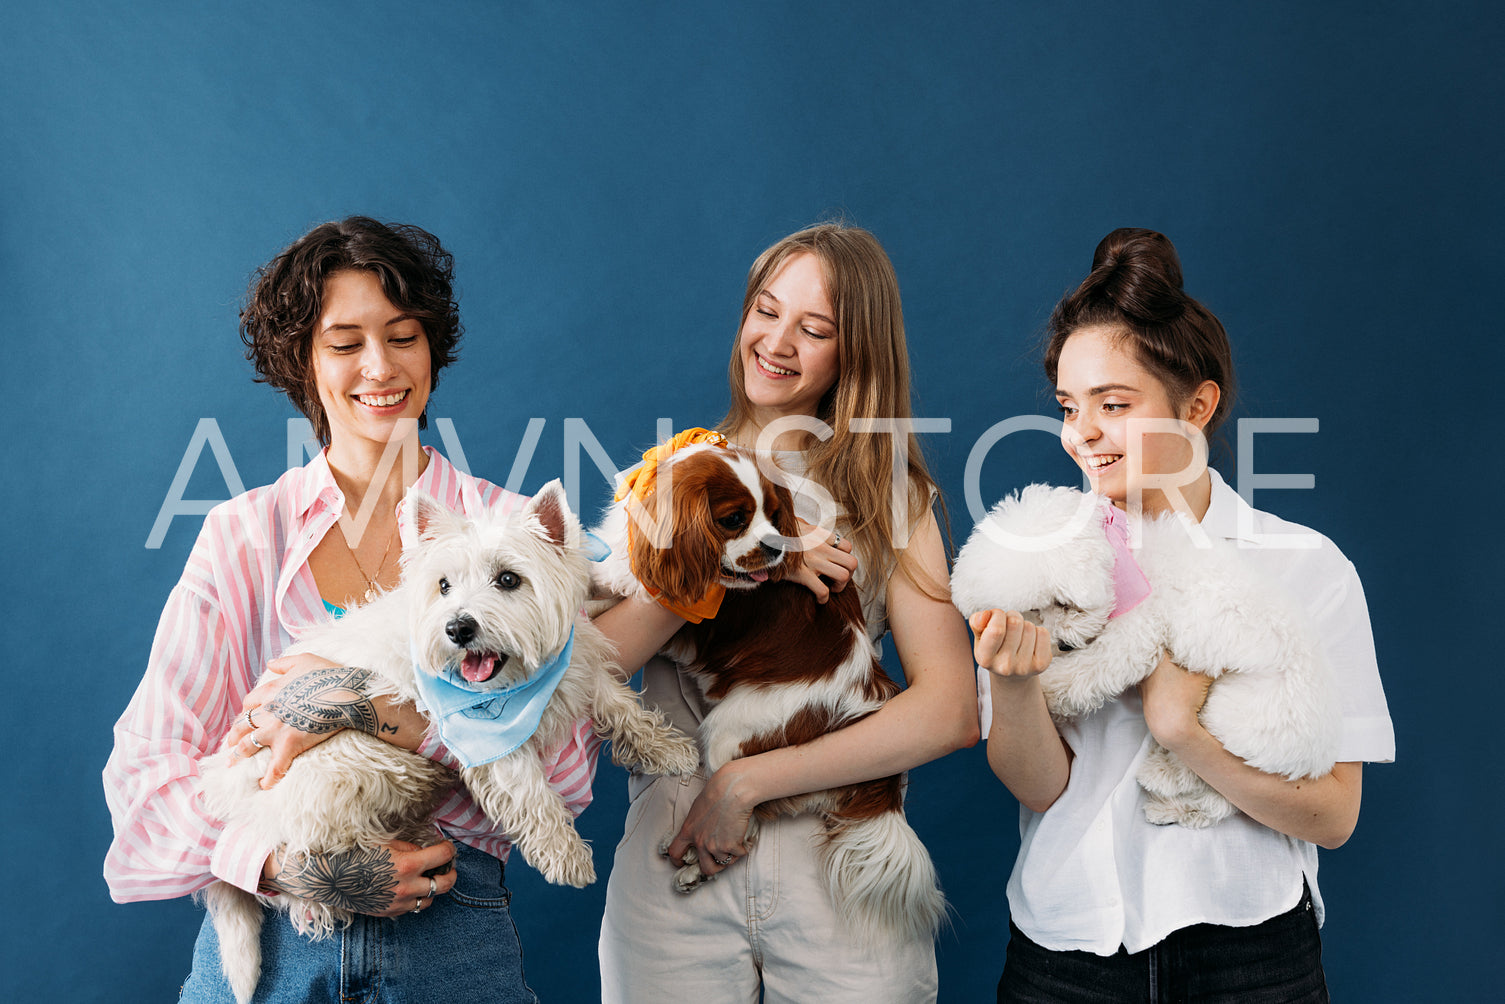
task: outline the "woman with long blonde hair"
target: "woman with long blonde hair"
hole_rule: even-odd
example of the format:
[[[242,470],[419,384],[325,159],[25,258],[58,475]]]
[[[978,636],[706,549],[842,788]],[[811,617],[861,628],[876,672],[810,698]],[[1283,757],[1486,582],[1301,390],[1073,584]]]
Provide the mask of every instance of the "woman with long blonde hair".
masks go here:
[[[948,601],[945,544],[932,505],[938,494],[907,422],[910,417],[908,358],[897,281],[888,257],[871,233],[844,224],[824,224],[790,235],[761,254],[750,273],[730,366],[731,406],[718,430],[738,446],[764,451],[807,488],[795,494],[803,517],[817,522],[822,492],[830,498],[835,534],[806,554],[812,589],[843,588],[850,578],[860,593],[872,643],[890,631],[909,686],[871,716],[811,742],[734,760],[707,778],[633,776],[631,806],[610,879],[600,945],[603,1001],[727,1001],[811,1001],[915,1002],[935,999],[936,973],[933,944],[859,945],[831,903],[819,875],[814,839],[820,822],[811,816],[780,817],[763,825],[754,847],[744,843],[753,808],[771,800],[901,773],[978,740],[969,640],[964,622]],[[652,655],[683,621],[646,601],[629,600],[601,617],[602,626],[620,643],[628,672]],[[706,710],[695,685],[666,660],[653,657],[644,668],[644,699],[692,733]],[[723,876],[686,897],[671,890],[674,865],[693,846],[705,872]]]

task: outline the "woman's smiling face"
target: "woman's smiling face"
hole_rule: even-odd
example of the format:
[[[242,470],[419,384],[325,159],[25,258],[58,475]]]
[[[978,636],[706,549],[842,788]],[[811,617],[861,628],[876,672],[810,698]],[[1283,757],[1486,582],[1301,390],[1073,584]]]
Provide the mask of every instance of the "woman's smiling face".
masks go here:
[[[1131,342],[1112,326],[1088,326],[1071,333],[1062,346],[1057,367],[1056,395],[1063,416],[1062,445],[1089,477],[1093,490],[1121,505],[1141,500],[1146,511],[1162,511],[1170,506],[1161,488],[1168,481],[1189,485],[1204,475],[1206,453],[1196,443],[1210,413],[1207,397],[1215,406],[1218,388],[1209,381],[1197,389],[1190,401],[1177,404],[1165,384],[1138,361]],[[1171,424],[1186,423],[1179,431],[1168,431]]]
[[[398,419],[421,417],[431,389],[431,355],[423,324],[391,303],[373,272],[342,269],[325,279],[322,313],[312,334],[311,359],[316,388],[330,426],[332,446],[343,438],[356,437],[387,444]]]
[[[738,346],[742,356],[745,392],[761,424],[789,415],[816,415],[820,402],[838,379],[839,359],[835,313],[826,289],[822,265],[814,254],[802,253],[789,258],[760,290],[742,325]]]

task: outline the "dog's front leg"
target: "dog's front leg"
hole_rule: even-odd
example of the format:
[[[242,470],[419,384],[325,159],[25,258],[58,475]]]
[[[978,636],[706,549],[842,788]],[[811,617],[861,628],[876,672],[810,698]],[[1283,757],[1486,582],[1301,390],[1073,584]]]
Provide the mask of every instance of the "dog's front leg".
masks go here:
[[[528,744],[517,751],[490,764],[462,770],[462,778],[482,810],[514,840],[526,860],[550,882],[580,888],[592,883],[596,878],[590,846],[575,831],[573,819],[562,797],[548,786],[542,763]]]
[[[644,773],[666,775],[693,773],[699,765],[700,755],[697,742],[666,724],[658,713],[643,707],[628,688],[603,670],[597,674],[592,710],[592,716],[602,734],[611,740],[614,760],[625,766],[637,765]]]

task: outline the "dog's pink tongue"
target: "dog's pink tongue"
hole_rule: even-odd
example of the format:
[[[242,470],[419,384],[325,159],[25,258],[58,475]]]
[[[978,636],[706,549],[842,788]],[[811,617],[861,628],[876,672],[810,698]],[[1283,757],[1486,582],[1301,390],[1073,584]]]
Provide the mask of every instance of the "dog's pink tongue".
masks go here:
[[[766,581],[768,578],[768,573],[764,570],[757,571],[748,572],[749,577],[755,581],[760,583]]]
[[[494,674],[497,659],[496,655],[492,653],[481,654],[467,651],[461,666],[462,676],[469,682],[484,682]]]

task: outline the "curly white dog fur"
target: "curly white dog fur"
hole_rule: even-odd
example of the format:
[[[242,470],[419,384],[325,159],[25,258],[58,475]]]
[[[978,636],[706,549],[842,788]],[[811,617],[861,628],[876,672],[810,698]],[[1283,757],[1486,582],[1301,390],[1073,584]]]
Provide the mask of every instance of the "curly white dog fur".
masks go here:
[[[437,675],[449,664],[480,658],[490,676],[471,684],[482,692],[518,684],[562,649],[574,630],[572,658],[531,739],[503,758],[459,772],[481,809],[514,840],[526,859],[551,882],[581,887],[595,880],[592,856],[561,796],[549,787],[539,753],[563,743],[581,717],[594,717],[597,731],[612,740],[615,759],[659,773],[693,772],[699,761],[695,742],[664,725],[658,714],[645,710],[612,673],[615,657],[611,644],[580,611],[589,588],[589,559],[580,526],[556,480],[511,514],[495,509],[473,520],[450,512],[418,490],[409,491],[403,537],[403,576],[400,585],[303,640],[289,652],[310,652],[373,672],[366,692],[417,701],[414,670]],[[228,750],[206,762],[203,773],[206,807],[225,822],[246,826],[289,853],[353,851],[400,839],[423,845],[438,839],[430,815],[456,775],[439,764],[349,728],[298,757],[281,783],[264,792],[257,786],[271,751],[236,761]],[[300,934],[323,938],[352,919],[348,910],[283,894],[262,898],[217,881],[203,893],[219,935],[224,971],[239,1001],[246,1004],[259,981],[262,904],[287,911]]]
[[[1325,775],[1334,765],[1340,730],[1338,704],[1325,659],[1302,614],[1285,599],[1279,586],[1258,575],[1230,544],[1199,537],[1183,516],[1166,516],[1141,522],[1142,544],[1133,554],[1151,585],[1149,598],[1114,618],[1114,550],[1105,536],[1102,515],[1108,500],[1067,488],[1033,485],[999,503],[976,528],[958,556],[952,578],[953,601],[965,615],[992,608],[1037,612],[1059,649],[1040,680],[1053,718],[1066,721],[1088,714],[1149,675],[1164,651],[1183,668],[1214,678],[1200,720],[1225,748],[1262,771],[1292,779]],[[1136,777],[1146,794],[1145,814],[1152,823],[1205,827],[1230,816],[1236,809],[1169,752],[1154,742]]]

